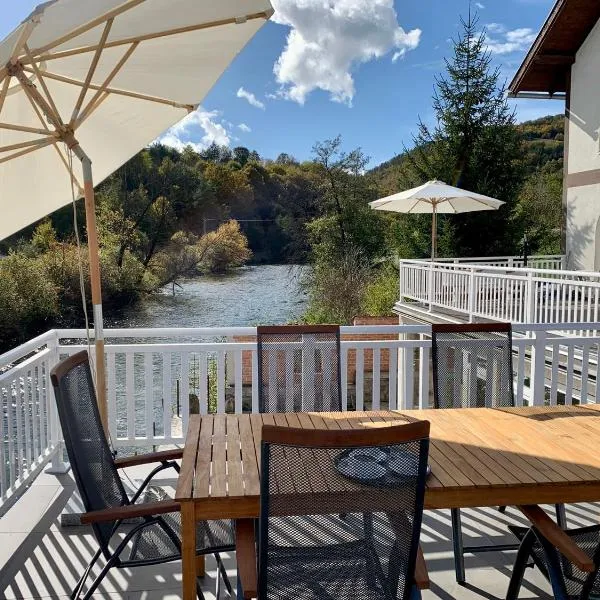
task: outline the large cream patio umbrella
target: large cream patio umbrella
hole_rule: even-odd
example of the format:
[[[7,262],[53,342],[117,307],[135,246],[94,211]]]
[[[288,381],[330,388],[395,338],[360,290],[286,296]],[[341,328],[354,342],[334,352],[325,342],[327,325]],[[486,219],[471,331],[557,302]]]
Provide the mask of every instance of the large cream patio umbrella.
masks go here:
[[[496,210],[505,203],[493,198],[448,185],[440,181],[433,180],[414,188],[385,197],[369,203],[370,207],[376,210],[415,214],[432,214],[432,246],[431,259],[435,260],[437,253],[437,213],[453,214],[489,210]]]
[[[273,13],[269,0],[52,0],[41,5],[0,43],[0,240],[71,202],[73,185],[76,196],[85,198],[95,336],[97,394],[103,425],[107,426],[102,303],[91,162],[94,163],[95,183],[100,182],[169,127],[194,110],[233,59]],[[78,158],[82,165],[72,169],[71,152]]]

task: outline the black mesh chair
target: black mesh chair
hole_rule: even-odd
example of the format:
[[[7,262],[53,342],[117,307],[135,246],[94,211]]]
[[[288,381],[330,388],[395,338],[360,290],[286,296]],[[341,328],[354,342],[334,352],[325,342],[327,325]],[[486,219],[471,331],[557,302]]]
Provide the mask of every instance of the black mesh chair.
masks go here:
[[[515,407],[513,383],[512,346],[512,329],[510,323],[472,323],[468,324],[432,324],[432,359],[434,408]],[[461,514],[459,509],[451,509],[451,517],[456,579],[460,584],[465,582],[464,554],[493,551],[515,551],[519,546],[515,544],[506,544],[467,546],[463,543]],[[565,524],[564,507],[560,504],[556,509],[560,524]],[[500,507],[502,513],[506,507]]]
[[[179,449],[120,459],[114,459],[101,423],[87,352],[82,351],[59,363],[50,373],[54,388],[63,435],[73,473],[86,512],[82,516],[81,521],[92,526],[99,548],[70,597],[78,598],[81,594],[90,571],[100,556],[104,556],[106,564],[85,594],[84,599],[90,598],[111,567],[124,568],[165,563],[181,559],[180,524],[180,505],[160,491],[155,491],[148,485],[158,472],[171,467],[179,473],[179,465],[175,460],[181,458],[183,451]],[[219,592],[219,572],[222,576],[230,594],[231,587],[218,552],[235,550],[233,525],[230,521],[208,521],[197,524],[197,555],[214,554],[218,562],[217,597]],[[118,469],[147,463],[159,463],[130,498],[118,473]],[[133,525],[122,526],[125,519],[134,519]],[[198,597],[203,597],[198,583]]]
[[[319,325],[315,326],[257,326],[259,401],[259,412],[264,413],[284,412],[341,411],[341,401],[340,333],[338,325]]]
[[[546,514],[539,506],[528,506],[521,508],[533,524],[532,528],[509,527],[521,541],[513,569],[506,600],[517,600],[525,570],[531,558],[551,584],[553,595],[557,600],[586,600],[600,597],[600,525],[563,531]]]
[[[369,430],[310,431],[283,427],[263,426],[261,464],[261,503],[257,562],[255,550],[253,521],[239,522],[237,533],[238,582],[244,597],[265,600],[404,600],[421,597],[417,586],[427,587],[427,579],[419,543],[424,498],[429,440],[429,421]],[[346,514],[345,521],[338,518],[340,511]]]

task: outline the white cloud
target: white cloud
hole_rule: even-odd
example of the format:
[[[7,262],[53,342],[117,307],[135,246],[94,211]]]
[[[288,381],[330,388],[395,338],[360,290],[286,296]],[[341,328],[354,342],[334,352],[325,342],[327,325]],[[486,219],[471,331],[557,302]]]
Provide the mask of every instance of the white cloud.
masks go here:
[[[481,10],[485,9],[485,5],[480,2],[475,2],[476,9],[477,8]]]
[[[246,90],[242,87],[240,87],[237,92],[236,97],[246,99],[250,105],[260,109],[265,110],[265,104],[256,98],[254,94]]]
[[[240,123],[238,126],[238,128],[242,131],[246,133],[248,133],[252,131],[250,127],[244,123]]]
[[[219,122],[220,113],[217,111],[207,111],[200,107],[194,111],[168,130],[158,138],[158,142],[181,151],[187,146],[191,146],[195,150],[199,152],[205,149],[213,142],[220,145],[229,146],[231,141],[231,136],[224,125],[225,121]]]
[[[511,30],[507,30],[503,25],[496,23],[491,23],[485,26],[488,32],[494,34],[494,36],[489,36],[486,41],[487,49],[494,54],[508,54],[514,52],[527,50],[536,38],[536,33],[530,28],[519,28]]]
[[[399,25],[393,0],[272,0],[275,13],[271,20],[291,28],[287,38],[286,46],[274,65],[274,74],[281,87],[280,96],[303,104],[310,93],[318,88],[329,93],[332,100],[350,105],[355,93],[352,71],[354,65],[380,58],[393,50],[392,61],[396,61],[408,51],[417,47],[420,40],[421,31],[417,28],[407,32]]]

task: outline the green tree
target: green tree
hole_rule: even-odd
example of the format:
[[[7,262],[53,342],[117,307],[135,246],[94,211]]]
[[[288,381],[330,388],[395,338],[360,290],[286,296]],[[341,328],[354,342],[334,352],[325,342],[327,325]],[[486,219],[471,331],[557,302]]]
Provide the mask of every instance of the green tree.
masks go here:
[[[467,21],[461,19],[462,31],[455,43],[452,59],[446,60],[446,72],[436,80],[433,106],[436,116],[436,124],[433,128],[419,120],[414,150],[408,151],[400,173],[401,188],[411,187],[432,179],[438,179],[453,185],[501,199],[507,203],[499,211],[467,214],[440,219],[441,236],[440,253],[462,256],[505,254],[515,250],[515,233],[511,228],[510,215],[523,179],[521,139],[515,125],[515,115],[508,105],[504,86],[500,82],[500,70],[492,66],[490,53],[486,49],[486,32],[478,32],[478,19],[469,13]],[[406,239],[410,221],[404,216],[400,239]],[[424,219],[414,225],[419,229],[425,225]]]

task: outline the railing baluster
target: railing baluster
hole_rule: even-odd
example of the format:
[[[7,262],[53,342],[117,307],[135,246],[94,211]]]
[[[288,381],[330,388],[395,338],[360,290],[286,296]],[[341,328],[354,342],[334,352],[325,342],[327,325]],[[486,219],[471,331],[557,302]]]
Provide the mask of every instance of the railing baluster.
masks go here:
[[[340,349],[340,364],[341,372],[340,376],[341,384],[341,396],[342,410],[344,411],[348,410],[348,349],[343,345]]]
[[[573,345],[569,344],[568,351],[566,373],[565,401],[565,404],[569,405],[572,404],[573,383],[574,359],[574,349]]]
[[[145,406],[145,437],[150,440],[153,440],[155,436],[154,429],[155,418],[154,411],[154,380],[153,357],[153,352],[146,352],[144,355],[144,384]]]
[[[23,385],[23,427],[26,468],[29,469],[32,465],[32,438],[31,434],[32,420],[29,415],[32,415],[33,395],[33,387],[32,374],[31,370],[26,370]]]
[[[32,431],[33,439],[33,446],[32,446],[34,461],[41,455],[42,449],[39,426],[40,425],[39,418],[40,396],[40,379],[39,375],[41,371],[41,364],[33,366],[32,373],[33,378],[32,383],[31,410]]]
[[[259,413],[258,391],[258,387],[261,383],[258,378],[258,357],[257,352],[254,348],[251,353],[252,363],[252,413]]]
[[[234,390],[235,412],[239,414],[243,412],[242,397],[243,388],[242,369],[243,365],[242,356],[242,350],[236,350],[234,354],[235,375],[234,376]]]
[[[170,352],[165,352],[162,357],[162,364],[163,384],[162,388],[163,410],[163,436],[165,440],[171,438],[172,404],[172,364],[171,360],[172,356]]]
[[[397,384],[398,354],[398,348],[390,345],[388,352],[389,360],[388,375],[389,379],[388,384],[388,388],[389,406],[390,410],[394,410],[398,408],[398,388]]]
[[[518,346],[517,373],[516,387],[515,394],[515,402],[517,406],[524,406],[524,386],[525,368],[525,364],[526,346],[523,344]]]
[[[418,405],[420,409],[426,409],[430,407],[429,397],[430,359],[430,350],[429,346],[421,345],[419,349],[419,392]],[[422,334],[421,334],[420,338],[423,343],[424,339]]]
[[[364,353],[362,348],[356,348],[356,372],[355,376],[356,386],[356,410],[360,411],[364,410]]]
[[[589,343],[584,343],[582,350],[581,377],[581,398],[580,402],[583,404],[588,404],[588,389],[589,367]]]
[[[550,402],[551,405],[556,405],[557,403],[558,374],[559,368],[560,350],[560,346],[557,344],[553,344],[550,346],[552,355],[551,370]]]
[[[404,349],[404,359],[405,391],[405,395],[407,408],[411,409],[415,407],[414,396],[414,348],[411,346]]]
[[[225,399],[225,351],[219,351],[217,354],[217,412],[221,414],[226,412]]]
[[[10,485],[7,479],[7,468],[11,459],[10,453],[8,451],[8,438],[10,438],[11,434],[10,430],[5,427],[5,401],[9,396],[5,387],[0,385],[0,498],[4,501],[7,495]]]
[[[17,452],[17,466],[16,473],[17,479],[21,480],[22,474],[24,457],[23,438],[22,404],[21,389],[21,377],[14,380],[14,391],[15,413],[16,430]]]
[[[136,434],[136,430],[135,423],[136,419],[134,371],[134,359],[135,357],[133,352],[127,352],[125,355],[125,392],[127,416],[127,438],[131,441],[135,440]]]
[[[380,410],[380,369],[381,365],[380,356],[380,352],[379,348],[373,348],[372,353],[372,406],[374,410]]]
[[[182,432],[185,437],[189,421],[190,409],[190,352],[182,352],[181,357],[181,384],[180,389],[182,428]]]
[[[209,399],[208,394],[209,390],[208,369],[208,356],[204,351],[198,354],[198,393],[200,414],[207,414],[209,411]]]

